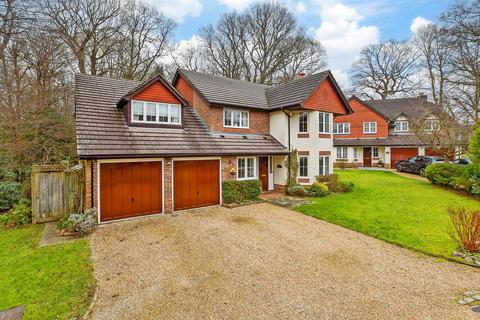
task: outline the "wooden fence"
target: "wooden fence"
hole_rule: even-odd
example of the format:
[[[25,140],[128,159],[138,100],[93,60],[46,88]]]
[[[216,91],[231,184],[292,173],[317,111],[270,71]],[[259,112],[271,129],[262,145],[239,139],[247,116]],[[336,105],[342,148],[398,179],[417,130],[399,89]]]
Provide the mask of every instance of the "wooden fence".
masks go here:
[[[32,223],[39,223],[58,220],[65,214],[78,211],[81,205],[82,189],[82,176],[81,167],[67,168],[64,165],[54,164],[52,165],[37,165],[32,167],[32,185],[31,189],[32,201]]]

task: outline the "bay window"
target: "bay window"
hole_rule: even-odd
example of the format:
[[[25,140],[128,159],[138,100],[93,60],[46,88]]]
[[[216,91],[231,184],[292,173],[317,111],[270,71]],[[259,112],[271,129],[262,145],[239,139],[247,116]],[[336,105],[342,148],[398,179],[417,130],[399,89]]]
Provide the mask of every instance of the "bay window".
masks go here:
[[[145,123],[168,124],[181,124],[181,105],[161,103],[140,101],[132,101],[131,104],[131,121],[134,123]]]

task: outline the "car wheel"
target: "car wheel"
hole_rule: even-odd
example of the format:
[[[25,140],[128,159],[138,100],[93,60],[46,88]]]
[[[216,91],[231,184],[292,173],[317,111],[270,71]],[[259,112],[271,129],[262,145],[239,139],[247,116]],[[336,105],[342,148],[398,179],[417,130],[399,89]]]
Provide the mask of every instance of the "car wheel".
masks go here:
[[[396,168],[398,172],[402,172],[402,169],[400,164],[398,164],[397,163]]]
[[[421,168],[419,172],[420,176],[424,177],[425,175],[425,168]]]

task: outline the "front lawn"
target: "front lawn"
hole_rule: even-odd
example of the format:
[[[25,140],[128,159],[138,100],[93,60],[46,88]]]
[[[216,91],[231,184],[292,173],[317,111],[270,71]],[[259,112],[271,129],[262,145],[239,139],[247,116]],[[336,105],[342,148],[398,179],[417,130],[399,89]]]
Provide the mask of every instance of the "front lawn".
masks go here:
[[[90,257],[89,245],[86,239],[61,245],[41,248],[37,247],[43,227],[42,225],[34,225],[29,228],[6,230],[0,225],[0,310],[6,309],[25,304],[25,319],[70,319],[80,317],[86,310],[91,299],[94,286],[93,269]]]
[[[425,182],[399,176],[391,172],[381,171],[339,170],[340,180],[351,181],[356,185],[351,193],[330,195],[324,198],[313,198],[313,203],[295,208],[300,212],[376,237],[380,239],[437,256],[449,258],[456,247],[449,235],[451,224],[447,208],[461,206],[475,208],[480,208],[480,202],[430,184]]]

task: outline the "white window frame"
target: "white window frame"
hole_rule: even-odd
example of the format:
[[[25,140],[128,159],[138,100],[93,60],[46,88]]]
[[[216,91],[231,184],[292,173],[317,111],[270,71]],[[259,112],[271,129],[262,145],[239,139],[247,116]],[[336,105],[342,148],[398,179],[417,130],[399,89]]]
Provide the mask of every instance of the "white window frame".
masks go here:
[[[397,120],[399,121],[395,121],[395,126],[394,131],[397,132],[408,132],[409,130],[409,121],[407,120]],[[403,125],[405,125],[406,129],[403,128]]]
[[[309,126],[308,124],[309,120],[309,116],[308,112],[300,112],[299,115],[298,128],[298,132],[301,133],[307,133],[309,132],[308,128]],[[306,116],[305,123],[306,127],[306,131],[301,131],[302,119],[302,115],[304,115]]]
[[[249,129],[249,111],[236,109],[224,108],[223,113],[223,127],[230,128],[236,128],[245,129]],[[233,119],[233,114],[238,112],[239,114],[240,112],[240,125],[235,127]],[[231,125],[226,125],[226,114],[227,112],[231,112]],[[246,126],[242,126],[242,113],[245,113],[247,116],[247,124]]]
[[[350,134],[350,123],[348,122],[343,122],[341,123],[334,123],[333,132],[335,134],[342,134],[346,135]],[[341,127],[341,131],[340,129]]]
[[[309,157],[307,156],[299,156],[298,159],[299,166],[298,169],[298,177],[301,178],[308,178],[309,176]],[[306,168],[307,174],[305,175],[301,175],[301,159],[306,159]]]
[[[130,114],[132,123],[150,124],[164,124],[182,126],[182,108],[180,104],[176,104],[162,103],[148,101],[132,100],[130,106]],[[143,107],[143,120],[134,120],[134,103],[141,103]],[[147,104],[155,104],[156,121],[147,121]],[[167,106],[168,122],[161,121],[163,122],[158,121],[159,117],[159,106]],[[171,122],[172,116],[172,108],[174,107],[179,109],[179,122]]]
[[[372,157],[378,158],[379,156],[379,148],[377,147],[372,147]],[[376,152],[376,156],[375,154]]]
[[[357,160],[358,158],[358,148],[356,147],[353,148],[354,152],[354,160]]]
[[[366,134],[376,134],[377,132],[377,122],[363,122],[363,133]],[[374,130],[371,129],[374,128]]]
[[[331,133],[331,122],[330,113],[319,112],[319,132],[321,134],[327,134]],[[320,120],[324,120],[323,121],[322,124]]]
[[[330,156],[319,156],[319,175],[326,175],[330,174]],[[323,162],[323,167],[322,164],[322,160]],[[323,170],[323,174],[322,172]]]
[[[236,176],[237,180],[252,180],[257,179],[257,158],[255,157],[237,157],[236,164],[237,169],[237,173]],[[239,164],[239,160],[241,160],[241,159],[245,160],[245,177],[241,178],[239,176],[240,169]],[[248,174],[248,159],[253,159],[253,165],[254,163],[253,172],[253,176],[249,177]]]
[[[348,147],[336,147],[336,155],[337,159],[348,159]]]

